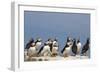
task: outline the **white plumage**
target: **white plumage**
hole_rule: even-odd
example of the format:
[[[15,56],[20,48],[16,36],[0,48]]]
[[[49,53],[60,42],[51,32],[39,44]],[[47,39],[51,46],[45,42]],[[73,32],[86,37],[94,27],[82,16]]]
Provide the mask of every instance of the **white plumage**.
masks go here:
[[[70,53],[71,49],[70,45],[69,47],[66,47],[63,53],[63,56],[68,56]]]
[[[51,52],[50,51],[50,46],[49,45],[45,45],[43,48],[42,52],[41,50],[41,55],[44,56],[50,56]]]
[[[37,52],[36,48],[35,43],[32,43],[32,44],[28,50],[28,56],[33,57],[31,56],[36,56]]]
[[[42,44],[42,42],[37,42],[36,45],[36,50],[38,51],[40,48]]]
[[[82,45],[79,41],[77,44],[77,54],[80,54],[80,52]]]

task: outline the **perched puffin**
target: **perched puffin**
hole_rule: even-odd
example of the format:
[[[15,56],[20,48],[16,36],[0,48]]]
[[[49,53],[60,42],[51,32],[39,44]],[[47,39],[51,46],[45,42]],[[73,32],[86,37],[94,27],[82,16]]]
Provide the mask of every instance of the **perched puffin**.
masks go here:
[[[73,40],[69,37],[67,37],[67,44],[70,46],[72,46],[73,42]]]
[[[80,39],[78,39],[77,42],[77,54],[80,54],[80,52],[82,45],[80,41]]]
[[[37,52],[41,47],[42,43],[42,42],[41,38],[39,38],[35,41],[36,47]]]
[[[52,50],[53,40],[50,38],[46,41],[46,45],[47,43],[50,47],[50,51],[52,52]]]
[[[26,45],[25,49],[29,49],[31,45],[34,41],[34,39],[32,37]]]
[[[24,58],[26,59],[28,56],[28,50],[31,46],[32,43],[34,43],[34,39],[32,37],[26,45],[24,51]]]
[[[69,37],[67,37],[67,41],[65,46],[61,52],[62,53],[64,57],[68,57],[70,54],[71,49],[73,42],[73,40]]]
[[[68,56],[70,53],[71,48],[69,44],[68,46],[67,42],[65,46],[62,50],[61,53],[62,53],[64,57],[68,57]]]
[[[28,50],[28,56],[31,57],[36,57],[37,55],[36,47],[35,43],[32,43],[29,49]]]
[[[90,43],[89,38],[87,38],[87,40],[85,44],[82,48],[81,55],[87,54],[85,53],[89,50],[90,46],[89,47]]]
[[[71,48],[72,48],[72,51],[74,55],[75,57],[77,53],[77,48],[76,39],[74,39],[73,44]]]
[[[44,43],[44,46],[41,47],[38,53],[39,56],[50,56],[51,54],[50,47],[48,43]]]
[[[50,38],[45,42],[48,44],[52,44],[53,40]]]
[[[58,47],[59,49],[58,43],[58,39],[57,41],[56,37],[52,43],[52,51],[51,49],[52,55],[50,56],[54,57],[58,55]]]

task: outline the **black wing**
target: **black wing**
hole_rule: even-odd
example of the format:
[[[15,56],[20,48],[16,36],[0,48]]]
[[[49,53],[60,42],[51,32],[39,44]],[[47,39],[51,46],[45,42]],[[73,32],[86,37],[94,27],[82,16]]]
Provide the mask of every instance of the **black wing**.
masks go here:
[[[87,52],[89,48],[89,45],[84,45],[82,49],[81,55],[82,54],[83,54]]]
[[[77,54],[77,47],[78,46],[74,45],[72,47],[72,52],[75,54]]]
[[[40,54],[44,47],[45,46],[42,46],[39,51],[38,54]]]

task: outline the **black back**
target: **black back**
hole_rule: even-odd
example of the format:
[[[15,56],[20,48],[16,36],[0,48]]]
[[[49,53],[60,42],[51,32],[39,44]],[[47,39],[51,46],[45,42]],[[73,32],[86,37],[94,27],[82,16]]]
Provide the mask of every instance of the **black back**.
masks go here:
[[[84,46],[83,46],[81,54],[83,54],[87,52],[90,47],[89,48],[90,41],[89,43],[89,38],[88,38]]]
[[[35,40],[31,39],[30,40],[26,45],[25,49],[29,49],[31,45],[34,41]]]
[[[52,44],[53,46],[52,42],[50,45],[49,43],[50,49],[51,53],[52,51],[52,46],[53,48]]]
[[[69,46],[66,42],[66,44],[62,50],[61,53],[63,53],[64,52],[66,47],[70,47]]]
[[[67,42],[70,42],[69,37],[67,37]]]
[[[72,51],[76,56],[77,52],[77,48],[76,41],[75,38],[72,46]]]
[[[43,45],[38,52],[38,54],[40,54],[44,47]]]

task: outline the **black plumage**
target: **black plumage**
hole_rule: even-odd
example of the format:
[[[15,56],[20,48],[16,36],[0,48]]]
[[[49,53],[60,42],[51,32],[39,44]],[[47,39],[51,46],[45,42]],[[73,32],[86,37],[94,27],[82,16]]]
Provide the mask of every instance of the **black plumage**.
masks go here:
[[[61,51],[62,54],[65,50],[67,46],[68,48],[69,46],[66,42],[66,45],[64,47]]]
[[[75,56],[77,53],[77,49],[76,40],[74,39],[72,47],[72,51],[74,54]]]
[[[34,41],[34,39],[30,39],[30,41],[26,44],[25,49],[29,49],[31,45]]]
[[[53,46],[52,45],[54,44],[50,43],[49,46],[50,46],[50,50],[52,53],[52,48]]]
[[[89,38],[88,38],[85,44],[82,49],[81,54],[83,54],[87,52],[90,47],[89,46],[90,43]]]
[[[37,54],[39,55],[43,49],[44,47],[43,45],[38,52]]]

